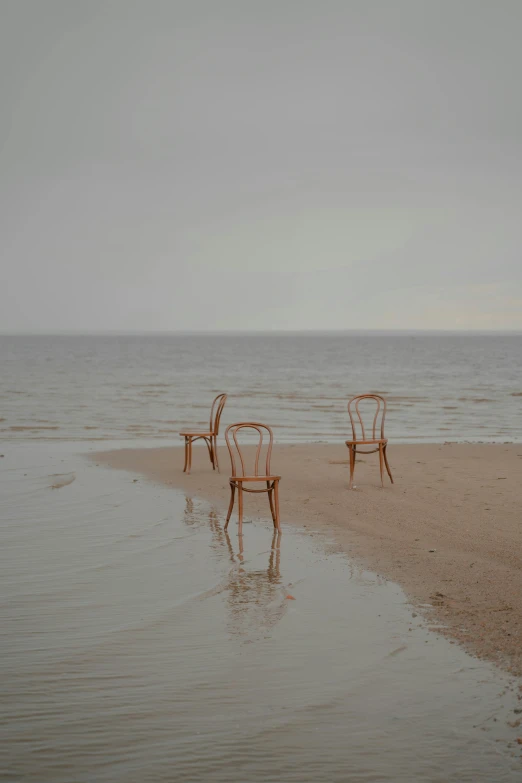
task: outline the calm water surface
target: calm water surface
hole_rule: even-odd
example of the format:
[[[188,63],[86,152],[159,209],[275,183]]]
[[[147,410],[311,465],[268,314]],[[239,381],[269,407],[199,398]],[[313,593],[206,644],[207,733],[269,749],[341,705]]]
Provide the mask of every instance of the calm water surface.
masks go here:
[[[3,453],[0,476],[0,594],[1,632],[0,778],[11,783],[172,783],[294,783],[409,783],[520,782],[522,773],[515,709],[521,709],[518,683],[433,633],[414,615],[399,587],[355,568],[347,558],[333,551],[325,539],[286,529],[278,542],[265,519],[246,524],[242,546],[233,527],[228,537],[223,530],[224,516],[205,503],[174,490],[149,484],[131,474],[109,471],[73,454],[89,445],[13,443]]]
[[[0,375],[0,435],[2,439],[89,440],[177,439],[178,430],[188,424],[208,426],[209,403],[215,394],[226,390],[230,395],[222,423],[256,419],[273,425],[278,441],[338,440],[349,432],[345,401],[350,395],[374,390],[384,393],[390,403],[387,431],[392,440],[405,442],[457,440],[522,441],[522,335],[426,335],[386,336],[357,334],[261,335],[216,335],[68,336],[52,337],[0,336],[2,371]]]

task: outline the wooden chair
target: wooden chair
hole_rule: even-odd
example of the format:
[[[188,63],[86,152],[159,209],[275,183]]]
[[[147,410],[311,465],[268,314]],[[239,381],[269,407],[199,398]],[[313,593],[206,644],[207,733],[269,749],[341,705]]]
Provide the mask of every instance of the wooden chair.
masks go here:
[[[225,438],[230,455],[232,474],[229,480],[231,492],[230,502],[225,527],[228,527],[234,505],[236,488],[238,492],[238,506],[239,510],[238,525],[238,533],[242,536],[243,512],[243,491],[254,493],[267,492],[274,526],[276,530],[280,532],[279,500],[278,487],[281,476],[271,475],[270,466],[273,438],[271,427],[255,422],[242,422],[229,425],[225,432]],[[242,430],[253,430],[257,432],[256,438],[258,442],[255,455],[253,470],[247,472],[243,453],[238,442],[238,433]],[[263,432],[268,433],[268,440],[264,475],[259,473],[259,464],[263,440]],[[266,482],[266,489],[247,488],[243,485],[248,482]],[[238,453],[240,469],[237,469],[235,456]]]
[[[220,418],[227,399],[227,394],[220,394],[214,400],[212,404],[210,416],[210,425],[208,431],[186,431],[180,432],[180,436],[185,437],[185,457],[184,472],[190,473],[192,458],[192,444],[199,439],[203,439],[207,446],[213,469],[219,469],[217,446],[217,437],[219,433]]]
[[[379,451],[381,486],[383,486],[383,469],[384,464],[392,484],[394,483],[387,458],[386,451],[388,441],[384,436],[384,424],[386,412],[386,400],[378,394],[363,394],[353,397],[348,403],[348,411],[351,423],[353,439],[346,442],[350,455],[350,472],[349,489],[353,489],[353,479],[356,457],[356,453],[368,454]],[[360,409],[360,402],[371,399],[375,404],[375,413],[371,427],[371,437],[367,437],[363,419]],[[358,451],[358,446],[375,445],[374,449]],[[358,437],[356,422],[352,410],[354,406],[361,437]]]

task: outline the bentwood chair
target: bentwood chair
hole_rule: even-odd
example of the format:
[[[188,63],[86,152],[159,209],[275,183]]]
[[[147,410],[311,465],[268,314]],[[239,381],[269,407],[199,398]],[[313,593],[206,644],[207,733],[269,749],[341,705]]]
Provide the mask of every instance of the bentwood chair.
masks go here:
[[[238,493],[238,533],[242,536],[243,512],[243,491],[253,493],[267,492],[274,528],[280,533],[279,499],[278,488],[281,477],[271,474],[270,466],[273,441],[273,434],[270,426],[255,422],[242,422],[229,425],[225,432],[225,439],[230,454],[232,474],[229,480],[231,495],[225,527],[225,530],[228,526],[234,506],[236,489]],[[257,443],[252,470],[246,470],[244,454],[238,442],[238,433],[243,430],[247,430],[251,434],[255,433]],[[266,447],[266,458],[264,462],[264,474],[259,472],[260,457],[263,445],[263,433],[268,436]],[[244,484],[250,482],[261,482],[266,483],[266,488],[247,488]],[[236,455],[239,459],[236,464]]]
[[[227,399],[227,394],[220,394],[214,400],[212,404],[210,416],[210,425],[208,431],[186,431],[180,432],[180,436],[184,437],[185,441],[185,457],[184,472],[190,473],[192,458],[192,444],[199,439],[203,439],[207,446],[213,470],[217,468],[219,472],[217,444],[217,437],[219,433],[220,418]]]
[[[367,454],[379,452],[381,486],[383,486],[383,468],[385,464],[391,483],[394,484],[386,453],[388,440],[384,436],[384,426],[386,411],[386,400],[378,394],[363,394],[353,397],[348,403],[348,411],[351,423],[353,439],[346,442],[350,455],[350,472],[349,489],[353,489],[353,479],[356,457],[357,453]],[[364,424],[363,416],[360,409],[361,401],[364,405],[365,401],[371,401],[368,403],[375,411],[368,434]],[[376,447],[368,450],[359,450],[358,446],[372,445]],[[354,411],[357,419],[354,418]]]

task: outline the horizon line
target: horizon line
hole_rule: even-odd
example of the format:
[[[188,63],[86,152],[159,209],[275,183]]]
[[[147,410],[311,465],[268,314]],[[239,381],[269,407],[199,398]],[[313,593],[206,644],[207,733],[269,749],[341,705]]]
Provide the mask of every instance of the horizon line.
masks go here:
[[[24,330],[8,331],[0,330],[0,337],[19,336],[33,337],[46,336],[154,336],[167,335],[180,336],[261,335],[331,335],[354,334],[403,335],[424,334],[457,335],[461,334],[474,335],[522,335],[522,329],[433,329],[399,328],[382,329],[376,328],[349,328],[345,329],[233,329],[192,329],[184,330],[180,329],[164,330],[120,330],[116,329],[100,330],[75,330],[71,329],[34,331]]]

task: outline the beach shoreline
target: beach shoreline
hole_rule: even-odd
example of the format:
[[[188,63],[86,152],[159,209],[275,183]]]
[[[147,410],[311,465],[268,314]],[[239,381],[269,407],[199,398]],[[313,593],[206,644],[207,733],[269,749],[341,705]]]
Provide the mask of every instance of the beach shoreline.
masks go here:
[[[272,468],[281,477],[281,525],[294,524],[304,528],[312,535],[326,535],[331,545],[382,576],[401,585],[417,611],[425,615],[437,631],[462,644],[469,652],[491,661],[515,675],[522,675],[522,483],[520,479],[522,444],[485,445],[444,444],[391,445],[388,451],[395,484],[380,486],[377,455],[361,456],[356,466],[355,491],[348,491],[348,452],[343,444],[280,445],[274,448]],[[195,448],[191,475],[183,474],[183,449],[179,447],[137,448],[100,452],[90,456],[99,464],[136,473],[152,481],[182,489],[213,503],[223,513],[229,502],[229,462],[225,447],[219,446],[221,473],[213,472],[205,448]],[[246,496],[245,519],[270,517],[265,494]],[[231,535],[237,533],[237,507],[228,526]]]

